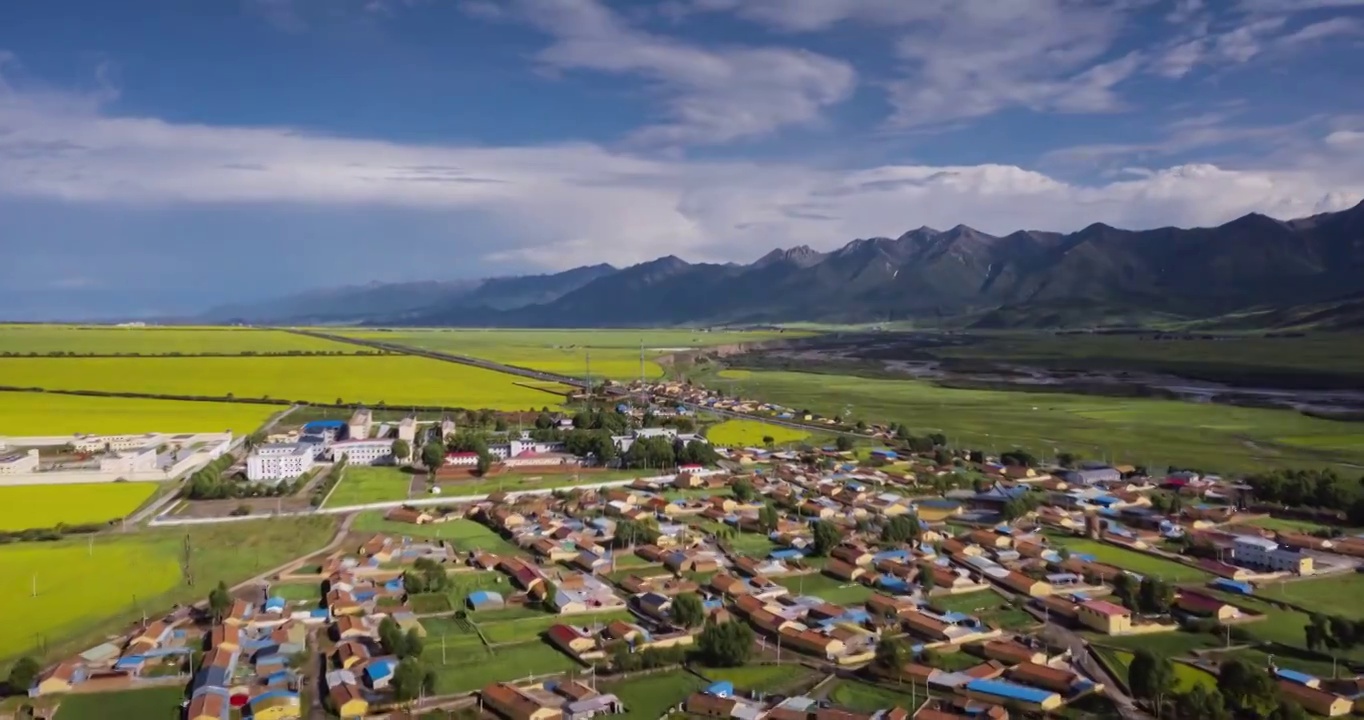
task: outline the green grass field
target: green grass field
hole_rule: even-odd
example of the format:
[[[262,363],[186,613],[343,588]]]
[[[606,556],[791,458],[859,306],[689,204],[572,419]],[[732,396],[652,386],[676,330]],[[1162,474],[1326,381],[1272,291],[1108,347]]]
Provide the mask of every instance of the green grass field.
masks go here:
[[[290,333],[278,330],[223,328],[121,328],[101,326],[22,325],[0,325],[0,353],[45,355],[54,352],[85,354],[179,354],[307,351],[312,352],[355,352],[357,348],[349,345]]]
[[[1200,668],[1180,662],[1174,662],[1175,692],[1190,692],[1195,687],[1200,685],[1209,691],[1217,688],[1217,678],[1210,673]],[[1134,657],[1133,653],[1128,651],[1109,648],[1099,648],[1098,652],[1104,659],[1111,669],[1121,672],[1123,681],[1127,680],[1127,672]]]
[[[601,691],[615,693],[626,706],[626,713],[616,717],[622,720],[657,720],[665,715],[669,709],[685,701],[688,696],[704,687],[705,683],[700,678],[686,671],[673,670],[601,686]]]
[[[347,466],[341,481],[336,485],[325,503],[324,507],[343,507],[347,506],[407,499],[413,475],[397,467],[385,466]]]
[[[868,683],[852,680],[837,680],[828,695],[828,699],[838,706],[858,712],[869,713],[898,706],[907,709],[915,708],[926,699],[927,689],[921,685],[917,688],[917,693],[912,693],[908,685],[904,685],[904,691],[900,692]]]
[[[1080,553],[1094,556],[1098,561],[1128,570],[1137,574],[1154,576],[1171,582],[1190,582],[1210,579],[1210,575],[1204,571],[1172,561],[1100,542],[1081,538],[1066,537],[1057,539],[1054,544],[1068,549],[1073,553]]]
[[[759,692],[768,693],[782,690],[810,677],[811,671],[803,666],[786,664],[787,665],[750,665],[734,668],[703,669],[702,672],[712,681],[730,681],[739,691]]]
[[[106,720],[110,718],[136,718],[150,720],[174,720],[184,714],[180,704],[185,695],[184,688],[177,686],[115,692],[67,695],[63,697],[55,720]]]
[[[1343,616],[1358,620],[1364,620],[1364,578],[1364,574],[1353,572],[1326,577],[1278,584],[1260,589],[1258,595],[1273,600],[1282,600],[1318,613]]]
[[[820,573],[774,578],[775,582],[788,588],[792,593],[818,597],[828,602],[841,605],[862,603],[875,592],[871,588],[855,583],[847,583]]]
[[[273,414],[284,410],[277,406],[220,402],[200,402],[84,396],[26,392],[0,392],[0,435],[25,436],[88,434],[126,434],[152,432],[220,432],[228,428],[238,435],[250,434]]]
[[[1327,526],[1309,521],[1265,516],[1241,524],[1278,532],[1301,533],[1311,533],[1328,528]]]
[[[800,442],[809,438],[809,433],[787,427],[750,420],[736,420],[725,421],[707,428],[705,435],[712,444],[724,447],[763,447],[765,437],[771,437],[775,447]]]
[[[520,410],[558,405],[563,399],[557,394],[520,386],[518,377],[479,368],[410,356],[285,357],[95,358],[84,359],[0,358],[0,376],[7,385],[50,389],[111,391],[184,396],[258,398],[338,404],[415,405]]]
[[[219,580],[233,584],[325,545],[334,533],[335,518],[315,518],[266,520],[70,539],[49,543],[0,545],[0,574],[11,581],[0,588],[0,611],[25,620],[0,626],[0,662],[26,653],[50,657],[79,651],[145,612],[154,614],[167,610],[172,603],[202,600]],[[181,569],[187,543],[189,548],[189,568],[194,578],[192,587]]]
[[[784,337],[796,337],[807,333],[764,331],[705,331],[681,329],[623,330],[507,330],[442,329],[438,330],[367,330],[345,331],[342,335],[482,358],[496,362],[574,377],[586,377],[588,352],[593,376],[624,380],[637,379],[640,375],[640,346],[644,346],[646,378],[662,377],[665,369],[654,360],[661,355],[692,348],[766,340]]]
[[[476,522],[463,519],[424,525],[416,525],[385,520],[382,511],[366,511],[358,514],[352,526],[355,532],[380,532],[400,536],[444,539],[461,551],[485,550],[496,554],[520,552],[518,548],[487,527]]]
[[[1014,391],[953,389],[915,380],[870,379],[844,375],[773,371],[750,371],[746,377],[717,383],[727,391],[828,415],[841,414],[849,405],[857,418],[908,423],[915,432],[943,431],[952,445],[974,445],[1001,451],[1021,447],[1049,460],[1056,449],[1089,457],[1149,466],[1182,465],[1226,472],[1262,470],[1266,467],[1319,466],[1330,462],[1364,464],[1364,447],[1348,423],[1308,417],[1297,412],[1155,399],[1113,398],[1063,393],[1031,393]],[[1301,445],[1302,438],[1336,439],[1313,447]]]
[[[71,525],[101,523],[119,519],[134,511],[150,498],[160,488],[160,484],[149,482],[116,482],[62,485],[0,486],[0,532],[36,528],[50,528],[62,524]]]
[[[530,676],[584,670],[577,663],[551,646],[538,640],[480,652],[471,646],[460,652],[451,652],[448,645],[443,664],[438,636],[433,643],[429,630],[423,657],[436,673],[436,693],[447,694],[477,690],[492,682],[501,681],[516,681]]]
[[[1090,641],[1120,649],[1133,650],[1146,648],[1157,654],[1172,657],[1186,656],[1195,650],[1201,650],[1221,646],[1221,639],[1210,634],[1180,631],[1125,636],[1089,635]]]
[[[291,583],[277,583],[270,586],[269,593],[270,597],[279,597],[289,601],[296,601],[314,604],[318,603],[322,596],[320,583],[295,582]]]
[[[633,616],[626,610],[568,617],[547,614],[510,620],[490,621],[484,620],[482,615],[475,615],[480,630],[491,644],[512,644],[529,642],[540,638],[543,633],[553,625],[565,623],[584,625],[599,623],[604,624],[616,620],[630,620]]]

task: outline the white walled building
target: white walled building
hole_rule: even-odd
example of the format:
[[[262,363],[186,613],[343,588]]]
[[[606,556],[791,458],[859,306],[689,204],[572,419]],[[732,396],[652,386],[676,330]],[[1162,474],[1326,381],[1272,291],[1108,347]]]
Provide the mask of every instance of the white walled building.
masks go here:
[[[415,416],[410,415],[403,418],[399,423],[397,433],[397,438],[408,442],[409,444],[415,442],[417,430],[417,422]]]
[[[152,443],[160,436],[155,433],[147,433],[136,435],[76,435],[72,443],[73,447],[79,452],[91,453],[108,451],[119,452],[141,448]]]
[[[306,473],[312,468],[316,453],[321,446],[310,444],[272,444],[261,446],[246,459],[247,479],[253,482],[275,482],[294,479]]]
[[[369,438],[372,422],[372,414],[370,410],[362,408],[354,413],[347,424],[348,434],[348,439],[353,440],[363,440]]]
[[[454,453],[447,453],[445,457],[445,465],[450,467],[461,468],[474,468],[478,465],[479,454],[474,452],[458,452]]]
[[[490,454],[498,460],[505,460],[528,452],[533,453],[562,453],[566,445],[562,442],[539,442],[528,440],[513,440],[508,442],[489,445],[488,449]]]
[[[376,465],[393,464],[394,460],[392,453],[392,440],[347,440],[330,444],[330,452],[333,460],[339,460],[343,454],[347,457],[348,464],[355,465]]]
[[[39,464],[39,450],[31,449],[24,453],[11,453],[0,456],[0,476],[27,474],[37,472]]]
[[[160,469],[158,463],[158,454],[155,446],[149,446],[128,452],[122,452],[115,455],[102,457],[99,462],[99,469],[101,473],[108,473],[129,475],[155,472]]]
[[[1236,564],[1256,569],[1274,572],[1290,572],[1302,575],[1313,575],[1313,562],[1311,557],[1301,553],[1294,549],[1281,546],[1276,541],[1254,536],[1239,536],[1233,541],[1232,550],[1233,559]]]

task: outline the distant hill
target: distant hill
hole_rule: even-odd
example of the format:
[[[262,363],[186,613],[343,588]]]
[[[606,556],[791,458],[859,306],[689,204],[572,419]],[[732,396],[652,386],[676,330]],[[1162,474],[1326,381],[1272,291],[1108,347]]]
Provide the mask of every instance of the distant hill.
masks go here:
[[[746,324],[793,322],[849,323],[919,321],[984,328],[1090,327],[1175,322],[1243,315],[1247,322],[1288,323],[1295,317],[1313,316],[1324,327],[1356,327],[1364,284],[1364,205],[1347,210],[1284,222],[1254,213],[1213,228],[1124,230],[1097,223],[1070,234],[1025,230],[997,237],[962,225],[943,231],[921,226],[896,238],[860,238],[826,254],[804,247],[774,250],[749,265],[691,264],[673,255],[622,269],[601,265],[530,278],[503,278],[467,283],[423,283],[370,286],[314,293],[247,308],[218,309],[209,316],[278,320],[345,315],[349,321],[382,324],[563,327]]]

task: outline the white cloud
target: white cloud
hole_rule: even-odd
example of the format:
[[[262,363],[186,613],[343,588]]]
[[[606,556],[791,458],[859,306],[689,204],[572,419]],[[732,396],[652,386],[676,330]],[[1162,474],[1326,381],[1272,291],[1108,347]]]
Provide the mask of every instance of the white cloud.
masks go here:
[[[764,135],[783,127],[817,122],[822,110],[848,99],[856,83],[856,72],[848,63],[812,52],[780,48],[728,47],[708,48],[657,35],[632,27],[597,0],[512,0],[497,7],[477,2],[464,7],[480,18],[516,16],[555,39],[552,44],[537,55],[540,62],[557,69],[581,69],[642,77],[652,82],[664,99],[667,121],[640,129],[632,138],[640,143],[674,145],[718,143]]]
[[[1296,31],[1281,37],[1277,42],[1280,46],[1287,47],[1315,42],[1334,37],[1348,37],[1364,35],[1364,20],[1350,17],[1338,17],[1307,25]]]
[[[1295,164],[1233,170],[1205,165],[1166,167],[1106,184],[1074,185],[1036,171],[1001,165],[957,166],[891,165],[830,170],[786,163],[696,161],[648,158],[585,144],[508,147],[418,145],[318,135],[288,128],[232,127],[171,123],[153,118],[107,116],[86,99],[0,90],[0,197],[60,200],[77,205],[377,206],[476,213],[496,229],[500,247],[484,261],[523,261],[551,269],[602,261],[630,263],[672,253],[696,260],[749,261],[771,247],[804,244],[827,250],[854,237],[895,234],[920,225],[949,226],[964,222],[988,231],[1005,232],[1018,228],[1076,229],[1095,221],[1130,227],[1215,223],[1254,209],[1285,217],[1342,207],[1364,196],[1364,147],[1350,128],[1342,127],[1313,153],[1296,153]]]

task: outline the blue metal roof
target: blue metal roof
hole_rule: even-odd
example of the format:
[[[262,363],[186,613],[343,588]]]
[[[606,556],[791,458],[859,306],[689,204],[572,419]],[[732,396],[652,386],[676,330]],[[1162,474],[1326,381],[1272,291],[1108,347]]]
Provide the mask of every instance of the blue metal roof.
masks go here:
[[[968,690],[1039,704],[1056,693],[1053,692],[997,680],[977,679],[965,684]]]
[[[372,680],[378,680],[389,677],[393,674],[393,665],[392,661],[386,660],[376,660],[367,666],[364,673]]]
[[[734,695],[734,685],[728,681],[718,681],[707,687],[705,693],[723,697],[728,697]]]
[[[311,421],[303,425],[303,432],[309,432],[330,429],[339,429],[346,426],[345,421],[339,420],[319,420],[315,421]]]
[[[1320,679],[1307,673],[1285,669],[1276,669],[1275,674],[1279,677],[1303,685],[1308,685]]]

